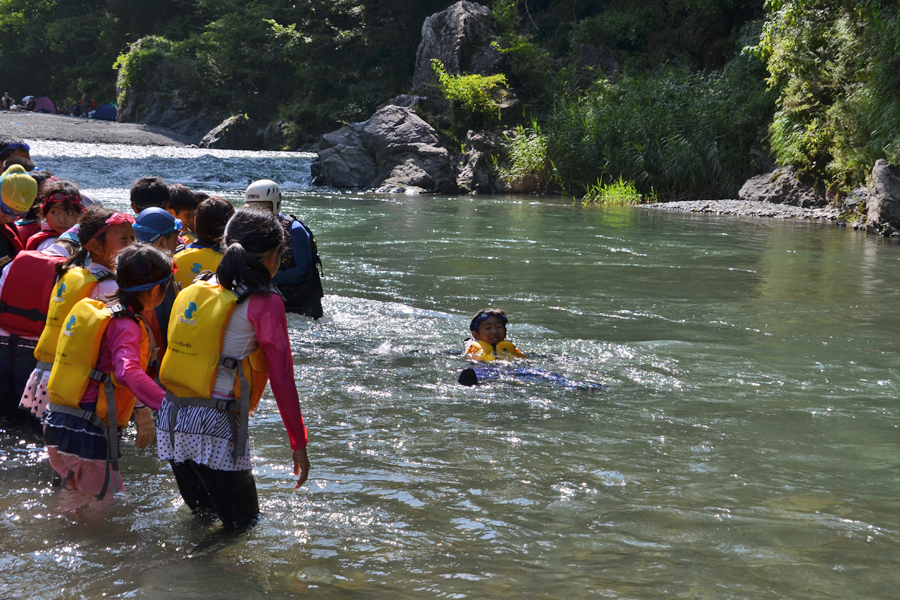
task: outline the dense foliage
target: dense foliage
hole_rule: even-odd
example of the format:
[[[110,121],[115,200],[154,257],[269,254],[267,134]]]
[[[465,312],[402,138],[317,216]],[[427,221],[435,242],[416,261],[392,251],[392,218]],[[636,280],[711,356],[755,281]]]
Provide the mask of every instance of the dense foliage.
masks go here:
[[[500,30],[497,45],[503,57],[503,73],[495,79],[443,74],[442,90],[451,111],[451,139],[463,139],[466,129],[515,124],[499,123],[491,88],[503,83],[521,100],[520,123],[532,122],[513,136],[504,171],[511,181],[541,181],[541,189],[563,189],[576,197],[623,180],[645,195],[653,190],[662,197],[734,196],[743,179],[763,168],[767,160],[792,165],[842,189],[863,182],[875,159],[900,160],[900,3],[890,0],[490,0]],[[146,81],[161,56],[194,103],[209,102],[231,114],[246,113],[260,123],[289,119],[297,141],[308,141],[345,123],[367,118],[378,105],[409,89],[423,19],[452,4],[452,0],[73,0],[0,0],[0,86],[18,99],[26,94],[47,95],[58,101],[79,99],[82,88],[101,103],[115,99],[117,74],[128,91]]]

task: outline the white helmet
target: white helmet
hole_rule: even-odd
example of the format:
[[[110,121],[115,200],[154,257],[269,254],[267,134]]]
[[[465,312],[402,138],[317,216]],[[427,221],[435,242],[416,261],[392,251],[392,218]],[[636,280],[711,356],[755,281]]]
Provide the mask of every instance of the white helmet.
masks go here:
[[[268,179],[252,182],[245,192],[245,202],[249,204],[254,203],[266,204],[265,208],[270,210],[277,215],[280,213],[280,209],[282,197],[281,191],[277,183]]]

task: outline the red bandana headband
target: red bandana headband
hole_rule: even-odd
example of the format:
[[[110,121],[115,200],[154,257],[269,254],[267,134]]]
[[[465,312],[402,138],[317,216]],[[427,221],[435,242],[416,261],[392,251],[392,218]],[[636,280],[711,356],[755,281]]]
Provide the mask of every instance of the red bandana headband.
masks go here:
[[[50,203],[61,203],[68,201],[77,208],[82,209],[82,198],[79,196],[66,195],[58,192],[44,199],[42,203],[42,210],[45,210]]]
[[[134,224],[135,220],[131,215],[120,213],[115,213],[107,219],[104,226],[93,235],[91,239],[94,240],[98,239],[109,227],[126,223]]]

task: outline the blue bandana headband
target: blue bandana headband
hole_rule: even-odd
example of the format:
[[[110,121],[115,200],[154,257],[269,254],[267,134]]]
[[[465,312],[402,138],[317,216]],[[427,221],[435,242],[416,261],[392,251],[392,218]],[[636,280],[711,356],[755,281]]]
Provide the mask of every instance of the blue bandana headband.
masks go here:
[[[2,149],[0,149],[0,154],[8,150],[13,150],[22,149],[30,151],[30,147],[27,143],[21,142],[15,142],[8,145]]]
[[[470,325],[470,331],[477,331],[479,324],[491,317],[498,317],[505,326],[508,322],[508,319],[504,315],[500,314],[492,313],[484,311],[486,312],[481,312],[478,316],[474,318]]]
[[[171,273],[164,278],[158,281],[150,283],[144,284],[139,285],[127,288],[119,288],[122,292],[133,293],[147,291],[158,285],[167,283],[173,276]]]

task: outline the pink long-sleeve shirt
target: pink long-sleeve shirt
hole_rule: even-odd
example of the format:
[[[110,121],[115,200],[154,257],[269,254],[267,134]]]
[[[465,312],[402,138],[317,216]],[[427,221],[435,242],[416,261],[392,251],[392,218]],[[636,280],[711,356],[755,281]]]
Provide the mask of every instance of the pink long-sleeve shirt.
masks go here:
[[[252,325],[258,342],[266,358],[269,374],[269,382],[284,424],[289,436],[291,449],[307,447],[308,435],[304,423],[299,400],[299,396],[294,379],[293,362],[283,299],[276,292],[263,295],[253,295],[248,299],[247,318]]]

